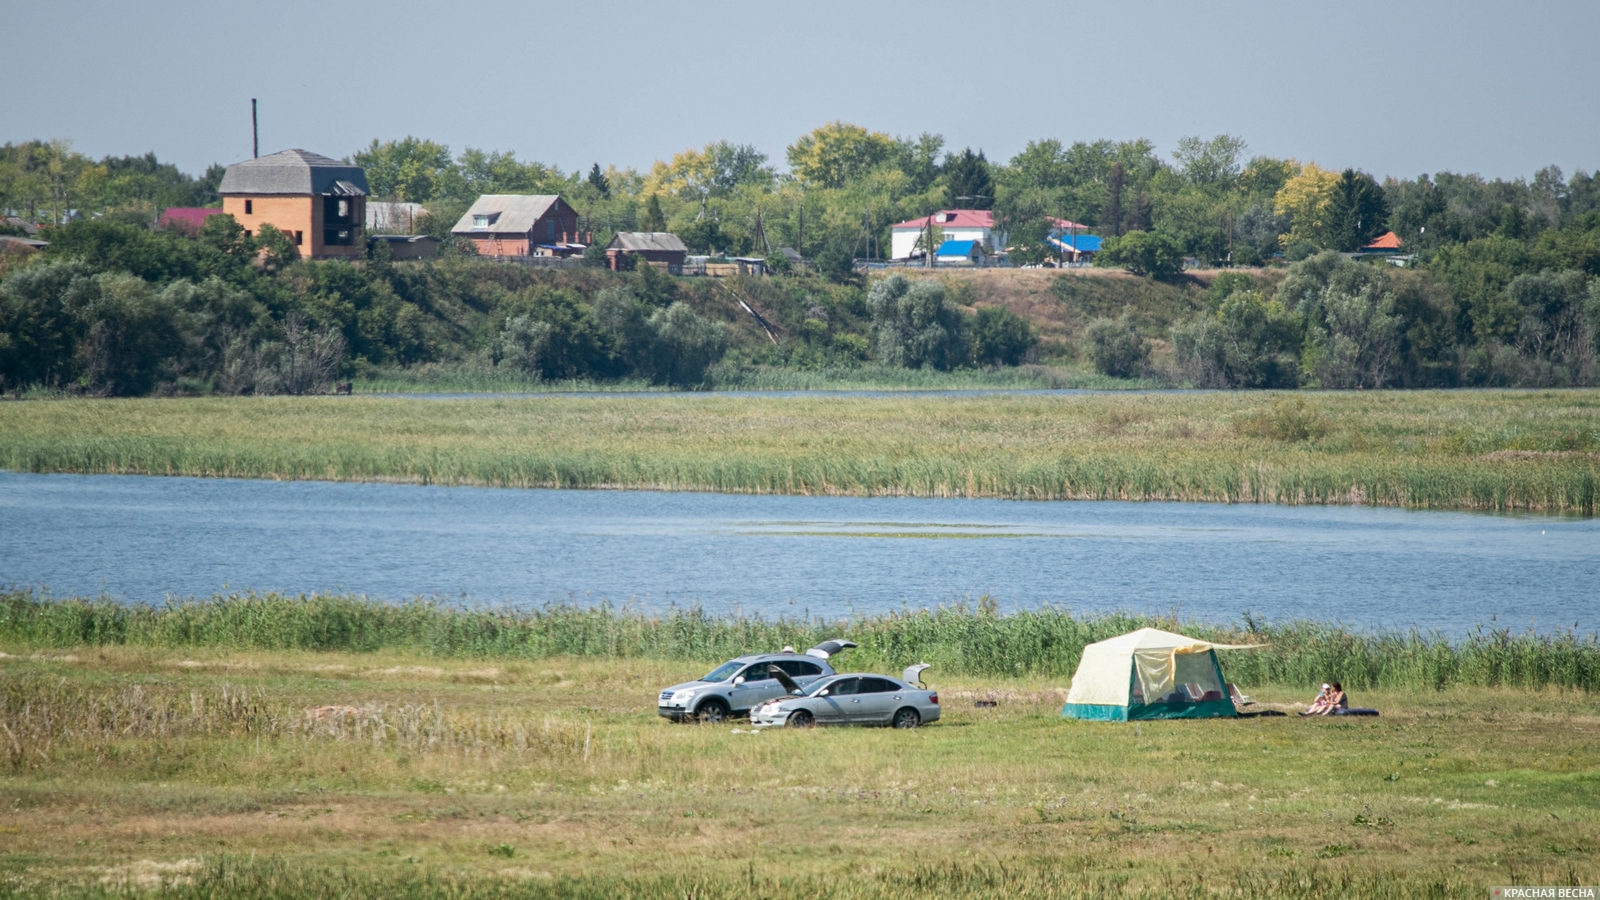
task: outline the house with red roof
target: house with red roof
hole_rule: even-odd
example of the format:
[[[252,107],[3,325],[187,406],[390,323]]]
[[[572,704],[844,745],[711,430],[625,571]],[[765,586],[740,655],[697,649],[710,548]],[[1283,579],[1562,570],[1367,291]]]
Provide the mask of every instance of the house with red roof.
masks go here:
[[[956,209],[939,211],[927,216],[891,225],[891,259],[901,260],[923,257],[923,246],[931,235],[936,254],[942,253],[940,249],[946,242],[975,242],[991,257],[1004,252],[1008,243],[1006,232],[997,226],[991,210]],[[1078,223],[1052,217],[1050,221],[1053,239],[1069,234],[1079,241],[1089,229]]]
[[[945,241],[975,241],[992,250],[997,247],[1004,248],[1004,232],[997,232],[992,211],[959,209],[938,211],[927,216],[891,225],[891,258],[900,260],[924,256],[924,246],[931,234],[931,242],[936,251]]]
[[[1394,253],[1400,250],[1403,242],[1393,231],[1389,231],[1361,247],[1361,253]]]
[[[223,214],[223,210],[219,208],[175,208],[166,208],[157,220],[157,228],[165,230],[178,231],[191,236],[198,235],[204,223],[210,216]]]

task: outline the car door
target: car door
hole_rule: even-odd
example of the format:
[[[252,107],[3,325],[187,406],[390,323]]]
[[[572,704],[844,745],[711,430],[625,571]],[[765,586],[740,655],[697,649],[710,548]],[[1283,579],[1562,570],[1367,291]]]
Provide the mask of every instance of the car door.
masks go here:
[[[784,690],[780,683],[773,679],[765,662],[759,662],[749,666],[735,677],[735,684],[729,694],[729,701],[731,709],[736,712],[746,711],[766,700],[782,695]]]
[[[819,703],[815,704],[813,712],[817,724],[841,724],[850,720],[849,711],[854,708],[858,699],[859,678],[849,677],[831,682],[825,689],[825,696],[818,695]]]
[[[889,723],[894,713],[902,704],[904,693],[898,684],[885,678],[863,677],[860,682],[856,700],[852,707],[850,723],[864,725],[881,725]]]

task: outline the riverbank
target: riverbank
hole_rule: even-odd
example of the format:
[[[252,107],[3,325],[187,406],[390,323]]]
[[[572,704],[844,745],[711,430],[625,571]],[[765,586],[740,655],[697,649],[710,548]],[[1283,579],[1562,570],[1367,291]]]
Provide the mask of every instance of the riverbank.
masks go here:
[[[0,468],[31,472],[119,473],[567,488],[638,488],[758,493],[990,497],[1032,500],[1158,500],[1303,504],[1364,504],[1436,509],[1522,510],[1593,515],[1600,472],[1600,390],[1546,391],[1306,393],[991,394],[929,396],[597,396],[433,400],[369,396],[36,401],[0,403]]]
[[[24,896],[121,895],[162,890],[164,896],[806,896],[876,898],[915,896],[1473,896],[1496,884],[1593,884],[1600,880],[1600,791],[1595,790],[1600,727],[1591,693],[1459,686],[1443,692],[1382,689],[1356,691],[1357,702],[1383,709],[1379,719],[1309,720],[1291,715],[1232,720],[1096,723],[1060,719],[1066,678],[925,673],[945,708],[941,722],[909,732],[879,729],[754,732],[743,726],[670,725],[652,710],[656,688],[702,674],[718,657],[629,658],[618,655],[444,656],[424,649],[250,650],[233,645],[35,642],[0,633],[0,764],[7,782],[0,817],[0,893]],[[1235,651],[1223,663],[1263,710],[1293,712],[1315,685],[1254,683],[1238,677]]]

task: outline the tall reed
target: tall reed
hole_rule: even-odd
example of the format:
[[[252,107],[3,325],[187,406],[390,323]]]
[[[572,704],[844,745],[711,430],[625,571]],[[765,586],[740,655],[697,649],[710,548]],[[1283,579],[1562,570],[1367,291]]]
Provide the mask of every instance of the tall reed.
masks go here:
[[[531,659],[566,656],[696,661],[708,665],[733,656],[845,637],[861,644],[845,659],[846,666],[894,671],[913,662],[927,662],[950,675],[1071,678],[1085,645],[1150,625],[1222,643],[1256,645],[1259,649],[1226,652],[1222,663],[1231,680],[1246,684],[1311,684],[1336,678],[1348,686],[1440,691],[1456,685],[1600,691],[1600,635],[1514,633],[1482,626],[1458,642],[1417,632],[1362,634],[1311,621],[1267,624],[1248,617],[1235,628],[1178,622],[1170,618],[1109,614],[1080,617],[1053,607],[999,615],[988,603],[913,610],[833,621],[710,615],[696,608],[651,615],[609,607],[550,606],[534,609],[485,608],[423,600],[399,604],[346,595],[239,594],[174,601],[158,606],[120,604],[107,599],[53,598],[29,590],[0,593],[0,641],[34,648],[109,645],[230,648],[241,650],[331,650],[365,652],[399,648],[440,657]]]
[[[995,497],[1029,500],[1161,500],[1305,504],[1358,504],[1593,514],[1600,475],[1600,391],[1320,394],[1289,399],[1272,394],[1152,394],[900,396],[556,396],[478,399],[354,398],[208,398],[191,400],[33,401],[0,404],[0,468],[32,472],[126,473],[566,488],[638,488],[756,493]]]

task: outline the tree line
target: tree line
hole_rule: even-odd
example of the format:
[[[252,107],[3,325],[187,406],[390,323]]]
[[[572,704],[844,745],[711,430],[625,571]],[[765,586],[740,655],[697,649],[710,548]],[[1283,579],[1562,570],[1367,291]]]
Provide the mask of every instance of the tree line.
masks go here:
[[[781,277],[726,285],[671,279],[646,266],[630,273],[533,272],[453,255],[431,264],[360,263],[300,262],[280,233],[245,234],[227,217],[213,217],[197,238],[150,230],[161,208],[216,204],[220,165],[193,179],[149,155],[88,161],[59,141],[0,146],[0,209],[21,221],[50,222],[48,249],[35,260],[0,260],[0,390],[39,386],[112,394],[204,390],[241,393],[312,390],[376,367],[467,366],[548,378],[636,378],[681,385],[703,384],[717,363],[804,367],[863,363],[944,369],[1081,358],[1105,373],[1225,387],[1351,387],[1593,384],[1600,319],[1600,189],[1592,175],[1542,168],[1531,180],[1493,180],[1444,172],[1404,181],[1256,156],[1237,137],[1185,138],[1165,161],[1148,141],[1032,142],[1008,162],[989,162],[981,151],[948,152],[937,134],[902,139],[838,121],[818,128],[788,146],[784,172],[753,147],[720,141],[680,153],[645,172],[593,164],[585,174],[469,147],[460,153],[421,138],[373,143],[350,157],[365,168],[374,198],[419,201],[430,209],[420,228],[441,238],[480,193],[560,193],[578,210],[598,243],[620,230],[671,230],[696,252],[765,256],[783,273],[782,247],[796,247],[813,266]],[[940,208],[989,208],[1009,234],[1012,262],[1046,261],[1051,220],[1068,219],[1107,239],[1099,259],[1186,292],[1177,315],[1103,315],[1061,343],[1041,343],[1031,325],[1000,305],[975,308],[961,283],[904,277],[862,282],[851,261],[885,255],[890,225]],[[1411,266],[1403,271],[1343,257],[1387,229],[1401,236]],[[1183,273],[1186,263],[1274,267],[1265,274],[1227,273],[1205,286]],[[784,336],[778,341],[733,300],[760,310]]]

